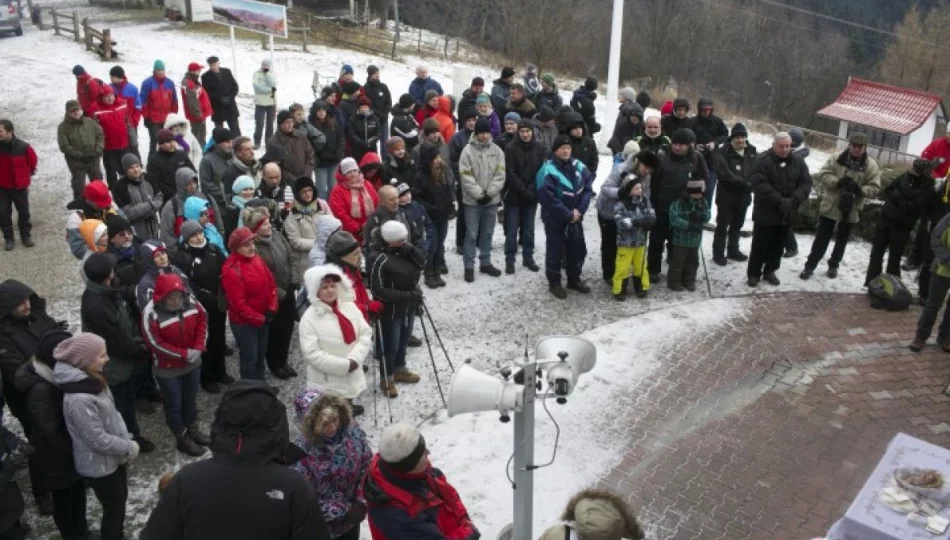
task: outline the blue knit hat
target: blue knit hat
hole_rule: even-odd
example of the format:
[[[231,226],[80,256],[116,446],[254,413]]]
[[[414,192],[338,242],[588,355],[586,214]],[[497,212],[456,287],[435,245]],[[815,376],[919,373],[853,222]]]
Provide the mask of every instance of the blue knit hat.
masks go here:
[[[235,194],[240,194],[243,190],[248,189],[253,189],[256,187],[253,179],[246,175],[240,175],[234,182],[232,186],[232,192]]]
[[[75,65],[72,70],[73,75],[75,76],[79,76],[85,74],[86,72],[83,66],[81,65]]]
[[[354,71],[351,65],[347,64],[343,64],[340,74],[340,75],[347,74],[354,74]]]
[[[153,71],[164,71],[165,69],[165,65],[163,61],[159,59],[154,61],[153,66]]]
[[[504,121],[505,123],[509,122],[513,122],[517,123],[522,119],[519,113],[513,111],[508,113],[504,117]]]

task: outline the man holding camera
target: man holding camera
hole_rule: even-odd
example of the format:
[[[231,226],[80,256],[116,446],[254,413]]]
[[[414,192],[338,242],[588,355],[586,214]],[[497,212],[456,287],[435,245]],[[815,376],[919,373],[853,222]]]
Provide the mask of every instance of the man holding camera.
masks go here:
[[[835,244],[828,264],[827,277],[836,279],[838,266],[843,258],[852,226],[859,221],[861,211],[867,199],[875,197],[880,189],[880,169],[877,162],[867,154],[867,134],[856,132],[849,137],[849,148],[837,156],[831,156],[818,174],[818,188],[820,192],[819,221],[813,245],[799,278],[806,280],[811,277],[818,264],[824,256],[836,227]]]

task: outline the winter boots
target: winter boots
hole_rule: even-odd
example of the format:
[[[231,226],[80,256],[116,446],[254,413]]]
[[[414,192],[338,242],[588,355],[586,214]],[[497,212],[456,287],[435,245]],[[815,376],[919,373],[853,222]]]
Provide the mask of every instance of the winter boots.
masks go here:
[[[582,281],[578,281],[574,283],[568,283],[567,289],[573,290],[577,292],[583,294],[587,294],[591,292],[591,288]]]
[[[200,457],[206,453],[206,449],[190,437],[187,430],[185,432],[176,436],[177,446],[177,450],[190,456],[195,457]]]
[[[421,380],[420,376],[410,371],[406,370],[396,371],[393,375],[393,380],[396,382],[411,384],[417,383]]]
[[[566,299],[567,295],[566,291],[562,286],[558,284],[559,285],[551,285],[549,288],[550,292],[558,299]]]
[[[380,380],[380,389],[384,397],[390,398],[394,398],[398,397],[398,391],[393,380]]]
[[[464,280],[469,283],[475,282],[474,281],[474,269],[470,268],[466,268],[464,271]]]
[[[727,255],[726,259],[733,260],[739,262],[744,262],[748,260],[748,256],[742,253],[738,249],[734,251],[730,251]]]
[[[778,286],[780,283],[780,279],[776,276],[774,272],[770,272],[763,275],[763,280],[767,283],[774,286]]]
[[[514,262],[506,262],[505,269],[505,273],[510,275],[515,273],[515,267]]]
[[[437,274],[431,270],[427,270],[424,279],[424,283],[428,288],[433,289],[440,287],[439,281],[437,278]]]
[[[495,267],[491,263],[486,265],[481,265],[479,268],[479,272],[488,275],[492,277],[497,277],[501,276],[501,271]]]
[[[808,280],[813,274],[813,269],[806,267],[800,274],[800,279],[804,280]]]
[[[186,431],[186,435],[191,438],[194,442],[201,446],[206,447],[210,446],[210,440],[209,436],[204,434],[195,426],[190,426]]]
[[[926,344],[926,340],[919,336],[915,336],[914,340],[909,344],[909,349],[914,352],[920,352],[924,348]]]
[[[719,266],[726,266],[728,263],[726,257],[721,254],[715,254],[712,259],[715,264]]]
[[[538,272],[540,268],[539,267],[535,262],[533,259],[527,259],[523,261],[523,266],[529,269],[530,271],[534,272]]]

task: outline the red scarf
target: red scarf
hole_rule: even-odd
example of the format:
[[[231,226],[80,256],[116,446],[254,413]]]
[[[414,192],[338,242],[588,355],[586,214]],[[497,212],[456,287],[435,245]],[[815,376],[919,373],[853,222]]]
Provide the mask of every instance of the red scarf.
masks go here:
[[[343,337],[344,342],[349,345],[355,342],[357,337],[356,334],[355,329],[351,321],[343,314],[339,310],[337,300],[332,303],[328,304],[331,308],[334,314],[337,316]]]

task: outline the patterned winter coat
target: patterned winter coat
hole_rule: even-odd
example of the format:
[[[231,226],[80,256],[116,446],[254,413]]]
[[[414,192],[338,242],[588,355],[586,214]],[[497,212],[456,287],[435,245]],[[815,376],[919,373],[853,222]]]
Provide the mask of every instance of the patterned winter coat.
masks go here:
[[[635,198],[625,198],[615,204],[614,219],[617,225],[617,245],[624,247],[641,247],[646,245],[647,239],[647,233],[652,227],[656,220],[656,214],[647,197],[642,196]]]
[[[702,224],[710,220],[711,212],[704,199],[681,198],[671,203],[669,211],[669,219],[671,234],[671,241],[674,246],[680,246],[692,248],[696,248],[700,246],[703,234]],[[696,222],[691,220],[690,215],[694,212],[702,212],[702,221]]]

